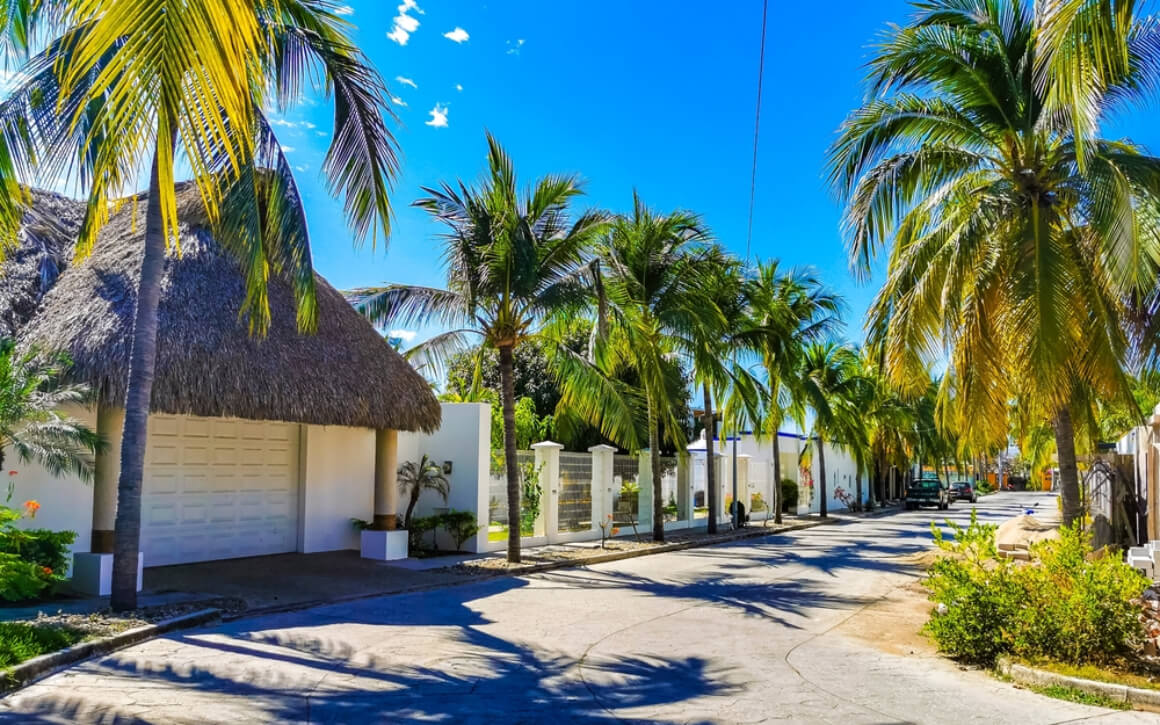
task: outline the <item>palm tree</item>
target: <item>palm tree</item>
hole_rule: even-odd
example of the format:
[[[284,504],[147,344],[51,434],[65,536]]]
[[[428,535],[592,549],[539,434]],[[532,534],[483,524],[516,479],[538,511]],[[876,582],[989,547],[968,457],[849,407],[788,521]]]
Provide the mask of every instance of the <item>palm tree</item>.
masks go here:
[[[357,238],[389,231],[389,185],[396,168],[395,144],[384,121],[389,115],[383,81],[349,36],[349,25],[327,5],[307,0],[128,0],[75,0],[51,4],[53,11],[34,15],[54,24],[41,30],[61,34],[21,70],[22,82],[0,106],[0,181],[6,193],[0,207],[0,232],[10,242],[28,198],[21,184],[64,177],[75,181],[89,197],[76,250],[83,256],[91,249],[110,213],[110,202],[137,182],[139,173],[148,171],[143,264],[138,286],[123,430],[111,605],[116,611],[135,607],[146,424],[154,372],[159,303],[165,254],[177,242],[176,166],[179,156],[189,167],[219,241],[240,263],[247,291],[244,310],[256,335],[268,327],[267,280],[270,274],[288,277],[298,302],[298,327],[306,333],[316,326],[315,290],[306,222],[292,172],[266,114],[290,108],[304,94],[306,82],[335,97],[335,128],[324,168],[333,192],[345,195],[347,216]]]
[[[887,277],[868,320],[870,344],[884,344],[884,375],[904,391],[925,379],[921,372],[948,347],[950,360],[942,385],[957,385],[956,395],[939,397],[953,402],[971,440],[998,440],[1007,434],[1007,404],[1018,396],[1039,417],[1051,420],[1059,450],[1065,523],[1079,516],[1072,403],[1077,389],[1091,389],[1105,399],[1123,399],[1128,389],[1122,373],[1128,342],[1124,327],[1124,301],[1147,295],[1156,285],[1160,240],[1152,222],[1160,211],[1160,161],[1130,142],[1095,138],[1098,121],[1150,86],[1145,75],[1160,59],[1154,26],[1135,22],[1130,2],[1113,3],[1125,12],[1116,17],[1132,48],[1116,72],[1088,90],[1079,104],[1063,103],[1083,84],[1065,74],[1076,58],[1059,27],[1069,27],[1051,8],[1108,5],[1096,2],[1024,3],[1013,0],[934,0],[922,3],[912,24],[891,31],[870,62],[869,88],[874,97],[849,117],[830,151],[830,177],[847,205],[845,227],[855,268],[865,275],[882,245],[892,245]]]
[[[772,442],[774,484],[772,494],[776,523],[781,523],[781,471],[779,431],[787,416],[792,415],[804,428],[804,393],[799,375],[806,346],[829,337],[840,323],[841,299],[826,290],[815,275],[802,269],[782,272],[776,260],[758,264],[754,275],[745,282],[746,317],[740,339],[758,355],[765,373],[764,427]]]
[[[440,465],[424,454],[419,462],[408,461],[401,465],[398,471],[398,482],[401,493],[410,497],[404,519],[404,528],[409,530],[414,510],[422,493],[428,490],[435,492],[446,502],[448,498],[450,485]]]
[[[520,512],[520,473],[517,460],[513,352],[521,344],[535,337],[545,319],[562,311],[583,306],[588,298],[591,272],[586,257],[605,220],[602,214],[588,211],[572,222],[569,205],[583,192],[577,177],[550,175],[537,180],[529,193],[520,195],[511,159],[492,135],[488,134],[488,175],[479,187],[443,184],[439,189],[424,188],[428,196],[414,203],[446,226],[444,255],[448,275],[445,289],[400,285],[355,290],[356,308],[376,325],[438,324],[450,328],[421,345],[424,358],[444,365],[450,355],[468,349],[475,341],[499,353],[508,511]],[[509,525],[507,561],[520,562],[520,527]]]
[[[679,211],[664,215],[653,213],[635,193],[632,213],[615,218],[597,248],[600,276],[601,307],[607,314],[607,323],[619,334],[638,374],[644,403],[648,446],[651,458],[654,541],[664,541],[664,503],[661,489],[660,432],[662,422],[674,446],[682,450],[686,443],[682,423],[674,415],[679,397],[686,393],[679,366],[671,360],[683,341],[692,340],[698,329],[725,328],[721,312],[705,294],[698,275],[710,266],[715,253],[707,244],[710,236],[697,216]],[[591,402],[582,415],[616,441],[618,432],[631,430],[634,406],[612,387],[588,385]],[[594,350],[596,359],[608,353],[609,345],[597,344]],[[580,376],[582,369],[576,366],[572,371],[574,381],[589,381],[593,378]],[[573,400],[578,396],[565,394],[565,400]]]
[[[91,390],[85,385],[65,384],[60,381],[67,368],[67,359],[45,356],[33,351],[18,351],[13,339],[0,339],[0,469],[4,467],[5,449],[12,448],[21,462],[35,461],[55,476],[68,472],[86,481],[91,480],[93,472],[93,456],[101,446],[101,441],[95,432],[62,412],[62,408],[69,405],[85,405],[92,400]]]
[[[858,407],[860,379],[858,375],[858,354],[851,346],[833,342],[818,342],[807,345],[800,359],[797,374],[800,380],[802,398],[813,414],[813,429],[810,442],[816,447],[819,464],[820,517],[827,517],[828,499],[824,448],[826,441],[841,445],[850,452],[858,465],[859,475],[864,468],[865,432],[861,411]]]

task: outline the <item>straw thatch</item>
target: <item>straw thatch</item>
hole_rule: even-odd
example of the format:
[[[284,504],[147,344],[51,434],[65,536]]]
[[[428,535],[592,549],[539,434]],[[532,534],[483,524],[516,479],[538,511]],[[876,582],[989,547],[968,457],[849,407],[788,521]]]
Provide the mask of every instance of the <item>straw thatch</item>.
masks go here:
[[[317,276],[318,332],[312,335],[298,334],[290,286],[278,279],[270,281],[271,324],[267,337],[255,339],[238,311],[245,296],[240,269],[211,238],[195,188],[179,189],[181,251],[167,258],[161,301],[157,366],[152,398],[152,412],[248,418],[316,424],[431,431],[440,426],[440,407],[425,380],[324,280]],[[21,343],[66,352],[73,358],[72,377],[94,386],[106,401],[121,405],[125,395],[137,281],[142,260],[145,203],[126,204],[103,230],[91,256],[74,265],[71,254],[82,207],[77,202],[38,191],[17,250],[0,268],[0,334],[16,334]]]

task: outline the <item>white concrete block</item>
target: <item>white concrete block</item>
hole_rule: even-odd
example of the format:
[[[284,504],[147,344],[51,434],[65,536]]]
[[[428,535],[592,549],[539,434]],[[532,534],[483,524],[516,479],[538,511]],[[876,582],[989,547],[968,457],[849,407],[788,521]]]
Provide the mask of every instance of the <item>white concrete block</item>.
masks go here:
[[[111,588],[113,568],[113,553],[74,553],[71,586],[74,591],[92,596],[110,596]],[[138,552],[137,581],[136,587],[138,592],[142,590],[143,582],[143,552]]]
[[[408,534],[406,530],[381,531],[371,530],[362,530],[360,538],[360,545],[361,557],[381,561],[388,561],[404,559],[408,558]]]

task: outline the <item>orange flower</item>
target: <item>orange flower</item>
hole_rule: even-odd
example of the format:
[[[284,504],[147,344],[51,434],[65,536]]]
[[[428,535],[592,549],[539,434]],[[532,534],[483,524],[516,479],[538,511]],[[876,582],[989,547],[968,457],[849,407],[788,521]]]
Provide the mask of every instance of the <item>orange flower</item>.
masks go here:
[[[14,470],[9,470],[8,473],[9,476],[14,476],[18,475],[18,471]]]
[[[41,507],[41,505],[35,500],[30,500],[25,502],[24,507],[29,518],[34,518]]]
[[[618,535],[620,533],[620,529],[614,527],[611,531],[611,535],[614,536]]]
[[[49,567],[45,566],[47,567],[42,567],[42,569],[45,575],[49,575],[50,577],[53,573],[53,570]]]

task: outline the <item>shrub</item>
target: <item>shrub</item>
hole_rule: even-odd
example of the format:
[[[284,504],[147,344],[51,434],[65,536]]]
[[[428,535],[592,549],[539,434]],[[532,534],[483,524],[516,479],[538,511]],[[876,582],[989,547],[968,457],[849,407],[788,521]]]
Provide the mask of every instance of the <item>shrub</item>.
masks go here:
[[[785,478],[781,480],[781,503],[783,513],[787,513],[792,511],[796,511],[799,501],[799,489],[797,483],[791,479]]]
[[[542,492],[539,479],[540,473],[538,468],[532,463],[522,465],[523,480],[519,520],[521,536],[530,536],[534,534],[535,524],[540,515]]]
[[[750,511],[755,512],[766,511],[766,504],[762,495],[760,492],[756,492],[751,495],[751,502]]]
[[[443,525],[455,543],[456,551],[460,550],[464,542],[476,534],[480,529],[474,513],[470,511],[459,511],[453,510],[440,516]]]
[[[65,648],[85,638],[84,633],[77,630],[51,626],[42,626],[19,622],[0,622],[0,668],[8,667],[36,656]]]
[[[1141,633],[1136,610],[1129,600],[1139,596],[1148,583],[1145,577],[1112,556],[1093,555],[1088,535],[1076,529],[1064,529],[1059,540],[1042,542],[1032,547],[1033,561],[1025,565],[997,557],[993,525],[980,524],[974,511],[966,529],[948,521],[955,538],[948,542],[937,527],[932,525],[936,543],[950,554],[934,562],[925,583],[938,607],[925,627],[943,651],[972,662],[991,665],[1000,654],[1010,654],[1032,660],[1046,658],[1074,664],[1107,660],[1124,652]]]
[[[408,535],[409,546],[411,550],[416,551],[423,549],[423,537],[428,531],[432,531],[439,525],[439,517],[423,517],[413,516],[407,529]]]
[[[45,529],[24,530],[16,527],[16,522],[25,518],[34,518],[40,506],[36,501],[27,501],[22,512],[5,505],[0,505],[0,598],[9,601],[19,601],[36,598],[62,581],[68,568],[69,548],[76,538],[75,532],[67,531],[57,532]],[[8,497],[10,501],[12,491],[10,487]]]
[[[59,577],[54,570],[23,559],[17,555],[8,553],[0,553],[0,599],[15,602],[36,598],[58,581]]]

